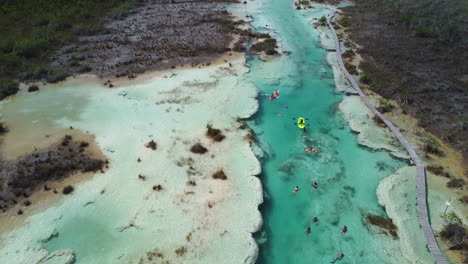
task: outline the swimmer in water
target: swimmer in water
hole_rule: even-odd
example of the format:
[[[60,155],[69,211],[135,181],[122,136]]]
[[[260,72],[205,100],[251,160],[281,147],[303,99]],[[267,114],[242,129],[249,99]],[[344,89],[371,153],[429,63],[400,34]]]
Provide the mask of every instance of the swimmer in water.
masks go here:
[[[313,221],[314,224],[318,224],[319,221],[317,217],[315,217],[314,216]]]
[[[305,234],[307,234],[307,235],[311,233],[311,227],[310,226],[306,229]]]
[[[294,195],[299,191],[299,187],[297,186],[296,186],[293,191],[292,194],[293,195]]]
[[[345,234],[348,230],[347,226],[346,225],[344,226],[341,228],[340,227],[341,233]]]
[[[334,258],[332,262],[329,263],[334,263],[338,260],[340,260],[344,258],[344,254],[343,253],[339,253],[336,258]]]
[[[313,186],[314,189],[318,189],[318,185],[315,181],[312,186]]]

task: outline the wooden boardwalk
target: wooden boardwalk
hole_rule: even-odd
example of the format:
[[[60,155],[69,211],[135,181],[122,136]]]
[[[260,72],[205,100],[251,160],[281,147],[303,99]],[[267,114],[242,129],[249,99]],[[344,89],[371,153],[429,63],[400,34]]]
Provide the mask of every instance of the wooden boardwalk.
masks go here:
[[[413,148],[397,128],[378,111],[368,99],[366,95],[362,91],[354,79],[345,68],[341,54],[341,50],[339,41],[336,32],[331,23],[331,19],[335,13],[333,10],[332,13],[327,16],[327,23],[333,34],[338,61],[341,69],[361,98],[371,111],[381,119],[387,126],[409,153],[416,167],[417,179],[417,196],[418,218],[426,240],[429,249],[437,264],[446,264],[447,262],[438,245],[433,232],[429,219],[427,205],[426,173],[424,163],[422,162]]]

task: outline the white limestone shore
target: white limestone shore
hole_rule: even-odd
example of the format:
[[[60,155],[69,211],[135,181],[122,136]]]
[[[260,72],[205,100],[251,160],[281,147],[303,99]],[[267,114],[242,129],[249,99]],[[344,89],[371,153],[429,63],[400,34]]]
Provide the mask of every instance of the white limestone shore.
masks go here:
[[[23,216],[24,223],[10,231],[0,234],[0,263],[69,263],[73,257],[76,263],[150,263],[155,260],[172,263],[232,263],[255,263],[259,250],[251,234],[261,227],[262,219],[257,207],[263,200],[261,183],[255,175],[260,173],[261,167],[245,138],[247,131],[238,128],[237,118],[246,118],[257,111],[256,88],[243,81],[242,75],[248,70],[244,65],[245,59],[241,56],[234,60],[200,69],[185,69],[145,79],[130,85],[111,89],[103,87],[94,77],[82,77],[71,79],[54,86],[44,86],[37,95],[21,92],[11,100],[1,105],[2,110],[16,109],[3,117],[6,122],[20,122],[19,126],[33,129],[75,128],[95,135],[97,143],[109,159],[111,166],[107,171],[75,186],[75,192],[42,211]],[[205,135],[207,123],[221,130],[226,137],[222,142],[214,142]],[[190,146],[199,142],[209,150],[203,155],[190,153]],[[212,174],[222,168],[228,180],[213,179]],[[159,145],[155,151],[144,146],[152,139]],[[50,124],[49,128],[36,125],[44,122]],[[161,185],[162,191],[153,190],[156,185]]]

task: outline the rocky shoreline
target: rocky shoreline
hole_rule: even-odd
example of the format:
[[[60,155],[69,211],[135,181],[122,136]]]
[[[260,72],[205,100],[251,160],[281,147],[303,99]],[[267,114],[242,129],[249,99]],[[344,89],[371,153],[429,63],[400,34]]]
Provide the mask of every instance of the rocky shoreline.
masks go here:
[[[51,58],[53,64],[66,68],[66,75],[75,75],[89,72],[102,78],[127,76],[131,78],[145,71],[167,69],[185,65],[196,65],[208,62],[212,60],[229,49],[229,45],[232,40],[231,31],[233,24],[231,17],[228,12],[222,10],[223,5],[217,2],[207,1],[183,1],[175,0],[170,2],[164,1],[152,1],[131,11],[124,19],[115,21],[110,20],[106,23],[104,32],[94,35],[88,35],[80,37],[79,42],[64,47],[57,51]],[[50,83],[56,79],[48,79]]]
[[[118,17],[112,16],[105,17],[101,30],[91,31],[79,31],[77,40],[59,48],[45,59],[46,66],[38,67],[32,71],[19,74],[17,80],[26,83],[42,82],[43,84],[60,82],[71,76],[77,76],[83,74],[92,74],[106,80],[123,77],[134,78],[140,74],[150,71],[173,69],[181,67],[197,67],[210,65],[214,61],[233,51],[242,52],[249,49],[256,53],[264,53],[268,55],[278,55],[276,40],[267,34],[261,34],[242,29],[245,21],[235,17],[223,7],[227,3],[238,3],[234,0],[213,1],[197,0],[192,1],[178,0],[165,1],[161,0],[154,0],[142,3]],[[19,89],[18,84],[10,79],[4,83],[0,82],[0,100],[16,93]],[[106,81],[105,86],[114,87],[111,81]],[[255,42],[250,48],[250,38]],[[30,90],[36,90],[37,86],[33,85]]]

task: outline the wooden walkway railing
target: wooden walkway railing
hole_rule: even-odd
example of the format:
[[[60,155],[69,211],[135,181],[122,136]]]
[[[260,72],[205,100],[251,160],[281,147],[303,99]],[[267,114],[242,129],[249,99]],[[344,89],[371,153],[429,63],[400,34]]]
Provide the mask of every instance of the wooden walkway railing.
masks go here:
[[[408,152],[410,155],[412,160],[416,166],[417,178],[417,196],[418,218],[426,240],[429,249],[437,264],[447,264],[446,260],[439,247],[436,240],[431,226],[429,220],[427,202],[427,194],[426,173],[424,165],[413,148],[397,128],[378,111],[368,99],[366,95],[362,91],[354,79],[345,68],[342,58],[340,44],[336,32],[331,23],[331,19],[335,14],[334,10],[332,13],[327,16],[327,23],[333,34],[334,41],[339,64],[342,71],[350,81],[353,87],[370,110],[381,119],[398,139]]]

